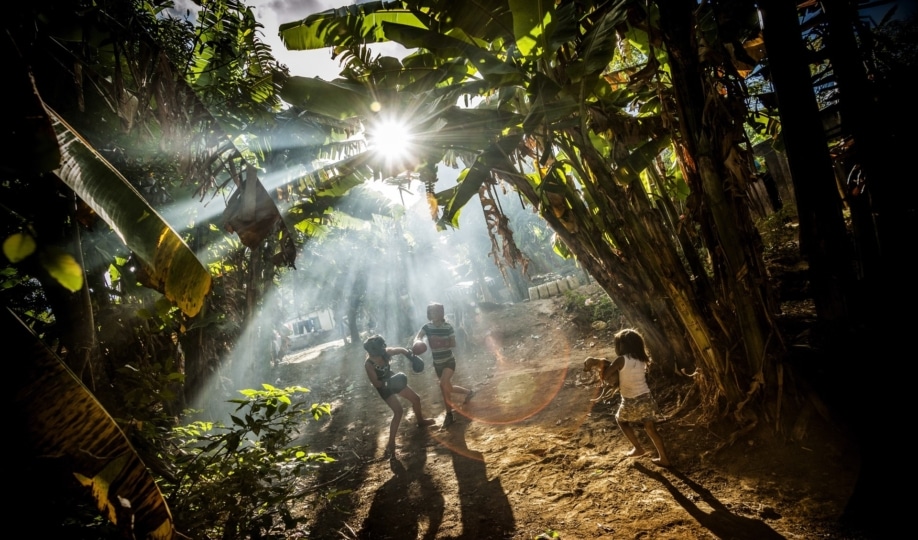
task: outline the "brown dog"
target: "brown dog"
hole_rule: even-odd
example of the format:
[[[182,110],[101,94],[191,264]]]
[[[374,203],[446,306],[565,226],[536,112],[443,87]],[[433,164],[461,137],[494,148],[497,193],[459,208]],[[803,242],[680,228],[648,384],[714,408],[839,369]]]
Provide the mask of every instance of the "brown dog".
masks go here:
[[[588,372],[592,371],[597,373],[602,385],[602,389],[599,396],[590,401],[595,401],[606,400],[612,397],[619,389],[619,370],[610,368],[614,362],[604,358],[587,357],[584,362],[584,372]]]

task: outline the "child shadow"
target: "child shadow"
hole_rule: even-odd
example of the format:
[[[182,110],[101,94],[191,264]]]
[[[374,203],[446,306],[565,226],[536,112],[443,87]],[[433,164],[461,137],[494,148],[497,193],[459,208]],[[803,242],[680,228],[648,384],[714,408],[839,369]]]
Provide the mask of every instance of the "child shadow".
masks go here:
[[[427,437],[420,429],[407,446],[399,451],[398,458],[387,460],[393,476],[375,491],[370,509],[357,535],[360,539],[381,538],[405,538],[435,540],[443,520],[444,506],[444,497],[425,470],[427,455],[426,447]]]
[[[489,481],[484,455],[467,447],[465,437],[466,423],[458,423],[450,428],[449,437],[445,442],[450,452],[458,487],[458,501],[460,505],[462,533],[457,539],[479,540],[483,538],[501,539],[512,537],[516,527],[511,505],[503,488],[499,476]]]
[[[657,481],[670,492],[674,499],[702,526],[709,530],[715,537],[723,539],[741,539],[754,538],[758,540],[776,540],[785,538],[761,520],[735,515],[731,512],[707,490],[690,479],[684,474],[669,468],[668,472],[680,480],[693,491],[700,496],[701,500],[713,509],[711,513],[696,505],[688,496],[683,494],[665,475],[649,469],[641,463],[635,463],[634,468],[649,477]]]

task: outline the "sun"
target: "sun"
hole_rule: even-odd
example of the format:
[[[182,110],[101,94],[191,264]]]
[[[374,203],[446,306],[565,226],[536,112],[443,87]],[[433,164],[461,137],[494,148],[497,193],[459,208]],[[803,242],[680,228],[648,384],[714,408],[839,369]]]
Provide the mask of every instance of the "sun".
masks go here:
[[[406,166],[417,153],[416,135],[412,130],[409,124],[403,120],[390,118],[391,119],[382,119],[370,126],[367,132],[367,142],[369,150],[381,159],[388,170]]]

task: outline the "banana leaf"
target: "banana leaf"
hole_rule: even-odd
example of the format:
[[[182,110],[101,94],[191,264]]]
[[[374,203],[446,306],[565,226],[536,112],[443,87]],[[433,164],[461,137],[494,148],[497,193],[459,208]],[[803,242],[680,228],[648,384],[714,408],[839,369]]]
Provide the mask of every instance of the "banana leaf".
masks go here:
[[[546,28],[552,21],[555,9],[555,2],[551,0],[510,0],[509,4],[513,18],[514,34],[518,51],[524,56],[534,55],[539,56],[545,54],[548,47],[548,41],[546,33]]]
[[[287,102],[315,114],[339,120],[369,115],[371,111],[371,106],[375,99],[368,94],[367,90],[363,87],[339,81],[329,82],[321,79],[296,76],[291,76],[285,83],[281,90],[281,97]]]
[[[163,294],[189,316],[194,316],[199,312],[211,287],[211,275],[181,238],[132,185],[78,133],[50,108],[49,112],[62,154],[61,166],[55,173],[112,228],[145,265],[152,281]]]
[[[69,485],[76,490],[82,489],[93,498],[99,511],[127,537],[155,540],[170,540],[176,537],[171,513],[154,479],[116,422],[68,367],[8,308],[4,308],[2,317],[8,346],[23,355],[9,365],[12,371],[14,432],[12,438],[21,454],[15,465],[44,478],[50,477],[59,485]],[[35,510],[41,507],[41,500],[32,500]]]
[[[512,152],[522,139],[522,134],[516,133],[506,136],[497,141],[479,155],[477,159],[461,177],[456,190],[450,193],[451,197],[445,205],[441,223],[458,228],[459,213],[462,208],[471,198],[477,194],[482,184],[491,177],[492,169],[514,170],[507,157]]]
[[[403,2],[371,2],[328,10],[308,16],[304,19],[280,25],[279,32],[282,41],[288,50],[312,50],[341,45],[346,45],[353,41],[361,43],[376,43],[389,41],[384,29],[383,22],[392,22],[422,28],[426,27],[414,12],[404,7]]]
[[[422,48],[435,51],[447,58],[464,57],[485,77],[506,75],[517,80],[522,80],[518,68],[509,63],[502,60],[489,51],[479,46],[457,38],[427,29],[391,23],[384,24],[387,35],[393,40],[408,48]]]

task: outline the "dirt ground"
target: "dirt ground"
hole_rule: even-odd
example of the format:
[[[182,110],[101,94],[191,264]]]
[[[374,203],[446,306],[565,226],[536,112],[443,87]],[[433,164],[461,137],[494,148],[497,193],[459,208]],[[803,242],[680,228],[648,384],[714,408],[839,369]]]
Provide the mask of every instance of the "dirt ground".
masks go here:
[[[487,307],[479,311],[468,340],[457,352],[458,365],[454,384],[473,387],[477,393],[454,425],[441,430],[444,409],[428,353],[424,373],[412,374],[407,361],[393,360],[394,367],[409,374],[410,385],[421,395],[425,414],[438,420],[435,427],[419,430],[410,411],[401,425],[396,460],[381,459],[391,413],[366,379],[360,345],[290,353],[278,369],[279,383],[309,386],[311,401],[332,403],[333,416],[305,427],[301,441],[313,451],[325,451],[337,460],[302,479],[303,506],[297,510],[309,519],[300,537],[314,539],[461,539],[718,538],[723,539],[846,538],[835,525],[855,484],[860,457],[839,428],[812,422],[802,443],[795,443],[767,428],[746,435],[721,451],[713,452],[729,434],[699,421],[697,411],[683,410],[658,427],[674,465],[668,469],[653,464],[649,454],[639,458],[624,457],[630,446],[613,419],[619,400],[595,401],[600,388],[581,371],[586,356],[611,356],[611,328],[597,330],[574,322],[559,298]],[[664,413],[672,416],[689,393],[692,380],[668,382],[652,369],[648,381]],[[640,429],[637,434],[652,447]]]

